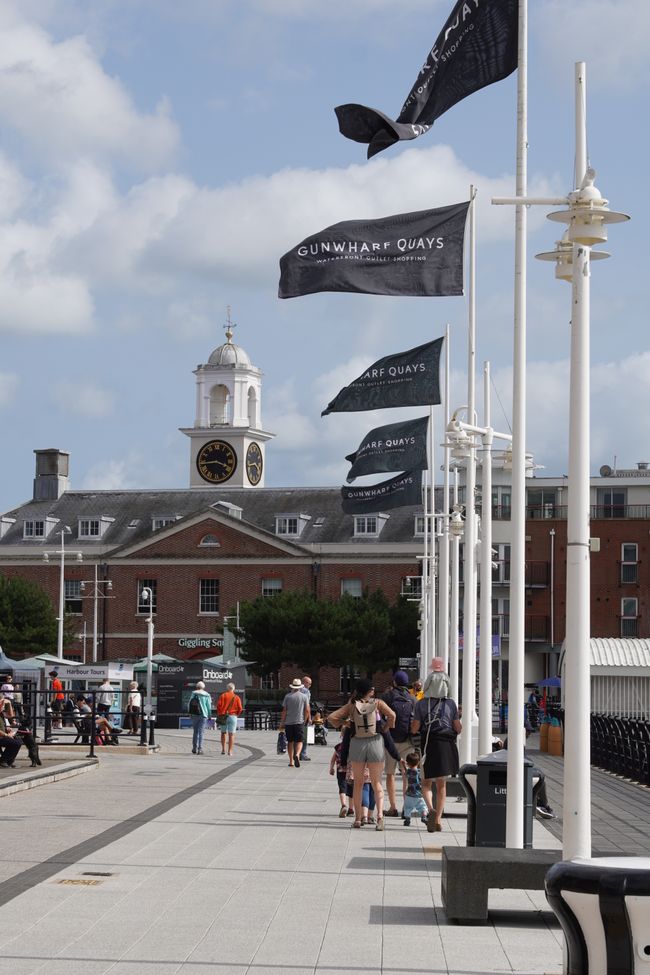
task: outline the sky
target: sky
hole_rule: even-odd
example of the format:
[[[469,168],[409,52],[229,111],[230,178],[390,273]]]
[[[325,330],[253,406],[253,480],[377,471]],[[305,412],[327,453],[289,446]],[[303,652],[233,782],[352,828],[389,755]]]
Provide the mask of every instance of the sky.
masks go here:
[[[68,450],[73,489],[169,488],[189,486],[190,442],[177,428],[194,424],[195,370],[223,340],[228,305],[236,326],[234,339],[263,371],[262,426],[277,436],[267,447],[266,486],[343,484],[348,467],[344,459],[372,427],[411,415],[404,411],[319,415],[331,398],[374,360],[439,337],[450,324],[451,408],[466,403],[467,298],[407,298],[323,293],[284,301],[277,299],[279,258],[301,239],[339,220],[362,219],[458,203],[477,187],[477,399],[480,404],[482,363],[492,363],[492,426],[508,433],[512,390],[514,212],[489,204],[492,196],[514,196],[516,76],[484,89],[447,111],[424,136],[366,159],[365,147],[340,136],[333,107],[359,101],[395,117],[451,8],[453,0],[183,0],[4,0],[0,8],[0,413],[3,436],[0,512],[31,497],[35,448]],[[574,62],[587,61],[588,151],[601,194],[633,220],[609,228],[608,260],[594,264],[591,285],[592,473],[604,464],[630,467],[650,457],[650,345],[647,339],[648,277],[642,266],[642,227],[648,223],[647,159],[650,4],[641,0],[534,0],[529,13],[529,195],[564,196],[574,187]],[[528,445],[543,476],[567,472],[570,288],[532,255],[553,249],[559,226],[546,220],[547,207],[528,210]]]

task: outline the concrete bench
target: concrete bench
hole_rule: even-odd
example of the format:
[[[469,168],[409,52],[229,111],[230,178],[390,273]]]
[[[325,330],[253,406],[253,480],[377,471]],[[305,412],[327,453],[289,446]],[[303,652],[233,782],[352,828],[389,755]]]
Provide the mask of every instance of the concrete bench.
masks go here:
[[[553,864],[562,860],[562,850],[515,849],[487,847],[453,847],[443,846],[442,851],[442,902],[449,920],[464,922],[486,922],[488,917],[488,892],[491,888],[531,890],[543,890],[546,873]]]

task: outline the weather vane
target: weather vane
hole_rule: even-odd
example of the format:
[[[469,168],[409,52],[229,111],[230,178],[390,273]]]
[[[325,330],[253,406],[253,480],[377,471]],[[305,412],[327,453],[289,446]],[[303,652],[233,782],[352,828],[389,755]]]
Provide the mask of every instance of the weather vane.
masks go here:
[[[227,304],[227,323],[223,326],[226,332],[226,336],[228,343],[232,343],[231,342],[233,335],[233,329],[237,327],[237,323],[232,323],[231,318],[231,306]]]

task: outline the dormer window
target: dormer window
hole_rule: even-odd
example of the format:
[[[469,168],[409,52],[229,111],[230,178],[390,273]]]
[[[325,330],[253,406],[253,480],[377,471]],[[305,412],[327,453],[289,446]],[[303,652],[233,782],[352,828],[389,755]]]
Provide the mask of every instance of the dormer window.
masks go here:
[[[55,525],[58,523],[58,519],[51,517],[47,517],[43,519],[28,519],[23,522],[23,539],[38,540],[47,538]]]
[[[421,515],[416,515],[414,521],[414,535],[420,537],[424,536],[425,524],[425,517],[422,513]]]
[[[103,537],[107,529],[113,523],[114,518],[106,516],[101,516],[97,517],[80,518],[78,522],[78,539],[95,539]]]
[[[175,516],[161,516],[152,518],[152,530],[155,531],[174,523],[178,518]]]
[[[277,536],[292,537],[300,537],[305,527],[311,519],[311,516],[304,514],[286,514],[284,515],[277,515],[275,521],[275,532]]]
[[[389,516],[384,514],[355,516],[354,523],[354,537],[378,537],[383,527]]]

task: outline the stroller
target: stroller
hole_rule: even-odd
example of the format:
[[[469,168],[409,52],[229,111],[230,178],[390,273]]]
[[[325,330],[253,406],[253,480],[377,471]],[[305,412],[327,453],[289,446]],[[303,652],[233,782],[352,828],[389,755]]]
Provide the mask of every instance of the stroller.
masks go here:
[[[314,745],[323,745],[323,746],[327,744],[327,729],[324,720],[316,721],[314,720],[313,724],[314,732]],[[314,715],[318,715],[322,719],[325,710],[324,705],[319,704],[319,702],[314,702]]]

